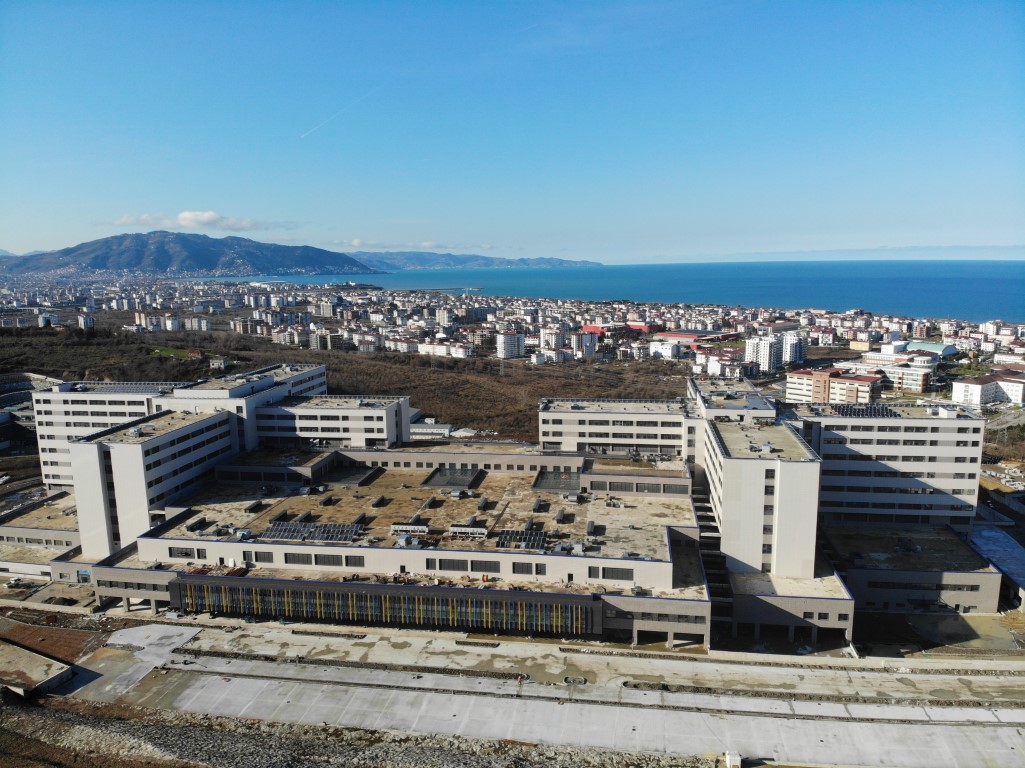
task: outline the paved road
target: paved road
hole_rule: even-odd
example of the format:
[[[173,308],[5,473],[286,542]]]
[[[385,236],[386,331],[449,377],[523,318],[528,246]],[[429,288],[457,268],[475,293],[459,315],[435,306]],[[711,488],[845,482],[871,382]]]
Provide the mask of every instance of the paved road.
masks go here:
[[[639,691],[623,688],[621,678],[596,685],[543,685],[457,674],[429,674],[281,662],[243,661],[200,657],[189,664],[172,649],[196,636],[197,627],[151,626],[114,633],[109,644],[82,663],[103,676],[78,690],[81,697],[218,715],[444,735],[696,755],[734,750],[748,756],[788,762],[922,768],[1025,764],[1025,709],[990,700],[985,708],[937,707],[909,704],[849,704],[737,696]],[[285,632],[234,636],[246,646],[281,645]],[[365,638],[359,642],[391,647],[389,653],[412,652],[418,644],[394,639],[388,641]],[[292,636],[287,651],[293,655],[305,650],[309,640]],[[530,643],[510,643],[508,653],[515,657],[531,647]],[[225,641],[213,631],[207,641],[202,634],[191,645]],[[430,641],[455,642],[426,635],[420,638],[418,655]],[[672,662],[630,659],[667,668]],[[600,663],[615,665],[622,659],[596,658]],[[1001,679],[972,676],[970,683]],[[473,652],[461,661],[469,671]],[[680,661],[688,669],[707,666]],[[558,654],[558,647],[548,647],[543,653]],[[370,655],[372,648],[363,647],[359,655]],[[352,637],[330,642],[356,643]],[[922,674],[921,680],[935,680],[937,676]]]
[[[138,704],[218,715],[420,733],[593,747],[629,751],[653,751],[696,755],[735,750],[748,757],[770,758],[777,761],[890,766],[894,768],[956,768],[981,765],[1020,765],[1025,747],[1025,725],[997,723],[995,719],[1005,712],[962,711],[958,714],[989,719],[990,723],[937,723],[927,720],[905,723],[871,722],[843,719],[772,716],[730,712],[723,705],[714,712],[694,712],[620,703],[598,704],[570,699],[497,697],[484,690],[475,695],[404,689],[372,688],[290,679],[271,680],[172,670],[138,686]],[[891,713],[898,717],[909,713],[910,708],[892,707]],[[294,676],[294,665],[281,672]]]

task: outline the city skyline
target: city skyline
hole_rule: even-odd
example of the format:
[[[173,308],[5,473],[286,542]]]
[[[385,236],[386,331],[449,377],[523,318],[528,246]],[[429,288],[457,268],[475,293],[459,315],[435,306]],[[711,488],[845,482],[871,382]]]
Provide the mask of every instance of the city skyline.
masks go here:
[[[866,251],[884,248],[1022,245],[1025,235],[1025,10],[1016,3],[980,5],[814,4],[509,4],[481,7],[400,3],[358,7],[249,5],[245,17],[223,5],[7,4],[0,12],[0,100],[6,119],[0,127],[0,164],[5,168],[0,247],[17,253],[64,247],[122,232],[164,229],[322,247],[332,250],[435,250],[512,257],[591,259],[611,264],[711,260],[739,254]]]

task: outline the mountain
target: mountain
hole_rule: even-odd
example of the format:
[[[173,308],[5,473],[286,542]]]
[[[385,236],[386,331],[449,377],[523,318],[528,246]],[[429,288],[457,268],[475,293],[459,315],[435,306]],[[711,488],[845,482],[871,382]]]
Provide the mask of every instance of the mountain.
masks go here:
[[[11,274],[48,273],[52,276],[82,276],[92,272],[126,272],[156,276],[237,276],[303,274],[369,274],[377,271],[344,254],[306,246],[288,246],[264,243],[238,237],[213,238],[203,235],[158,231],[145,234],[126,234],[99,239],[56,251],[4,260],[0,268]]]
[[[406,270],[468,268],[524,268],[583,267],[602,266],[598,262],[552,258],[521,258],[513,259],[490,257],[471,254],[459,254],[411,251],[401,252],[354,252],[352,256],[370,267],[381,270]]]
[[[17,258],[18,254],[13,253],[3,249],[0,249],[0,258]]]

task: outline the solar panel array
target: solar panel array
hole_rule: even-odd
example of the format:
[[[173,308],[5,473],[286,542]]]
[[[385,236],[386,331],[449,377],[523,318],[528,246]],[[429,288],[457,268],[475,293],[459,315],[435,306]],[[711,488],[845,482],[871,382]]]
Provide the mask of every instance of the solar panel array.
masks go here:
[[[547,532],[543,530],[504,530],[499,532],[497,546],[499,548],[534,550],[542,551],[547,547]]]
[[[311,540],[327,542],[351,542],[363,533],[363,526],[356,524],[325,524],[286,522],[275,522],[270,525],[261,538],[298,541]]]
[[[835,404],[833,407],[833,412],[836,416],[855,418],[900,418],[900,414],[891,408],[885,405],[875,404]]]

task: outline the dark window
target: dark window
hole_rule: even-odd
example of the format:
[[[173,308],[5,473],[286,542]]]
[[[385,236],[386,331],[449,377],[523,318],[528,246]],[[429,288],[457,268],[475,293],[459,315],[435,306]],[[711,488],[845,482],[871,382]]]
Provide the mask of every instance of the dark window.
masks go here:
[[[284,562],[287,564],[294,564],[311,565],[313,562],[313,558],[311,554],[301,553],[285,553],[284,558]]]
[[[468,571],[468,561],[461,559],[452,559],[440,558],[439,560],[438,569],[445,571]]]
[[[528,575],[532,575],[532,564],[528,562],[512,562],[512,574]]]
[[[632,581],[634,578],[634,569],[628,568],[614,568],[610,567],[602,569],[602,578],[612,580],[621,580]]]
[[[365,557],[361,555],[347,555],[345,558],[345,563],[346,567],[365,567]]]
[[[342,555],[330,554],[317,554],[315,557],[315,564],[319,566],[344,566],[344,558]]]
[[[492,561],[472,560],[470,564],[470,570],[474,572],[491,573],[500,573],[500,561]]]

